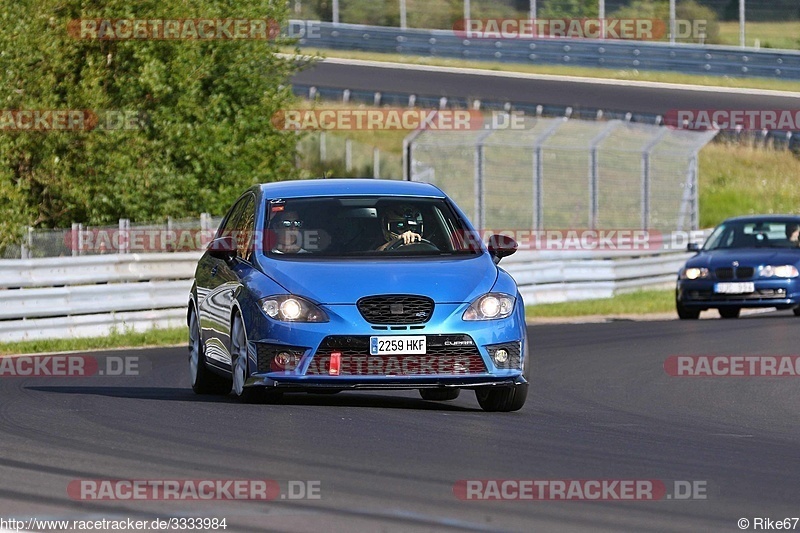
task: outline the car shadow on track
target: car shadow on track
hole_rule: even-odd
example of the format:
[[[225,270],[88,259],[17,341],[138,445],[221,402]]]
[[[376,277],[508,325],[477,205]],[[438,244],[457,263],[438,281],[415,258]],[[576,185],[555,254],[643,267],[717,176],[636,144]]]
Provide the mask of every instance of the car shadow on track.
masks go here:
[[[360,392],[344,392],[336,395],[324,394],[286,393],[276,405],[334,407],[362,407],[465,412],[482,411],[477,407],[470,407],[447,402],[428,401],[406,396],[367,394]],[[162,401],[205,402],[224,404],[239,404],[236,398],[231,395],[224,396],[196,395],[189,388],[151,387],[70,386],[26,386],[26,390],[64,394],[74,394],[93,395],[117,398],[142,399]]]

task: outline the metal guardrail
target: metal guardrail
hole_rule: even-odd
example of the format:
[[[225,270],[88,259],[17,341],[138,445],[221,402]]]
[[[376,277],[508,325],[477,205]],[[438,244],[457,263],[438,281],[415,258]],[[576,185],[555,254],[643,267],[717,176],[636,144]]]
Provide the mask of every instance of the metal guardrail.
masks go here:
[[[196,252],[165,254],[123,254],[0,261],[0,342],[8,342],[54,338],[106,336],[114,329],[142,331],[155,327],[162,328],[178,327],[185,324],[186,306],[196,264],[201,254]]]
[[[800,51],[758,49],[744,49],[728,46],[632,41],[552,38],[542,39],[465,39],[454,31],[440,30],[406,29],[352,24],[335,24],[327,22],[314,22],[319,31],[313,35],[299,39],[299,46],[459,58],[509,63],[568,65],[617,69],[636,69],[701,74],[789,79],[800,79]],[[302,25],[305,21],[291,21],[290,24]]]
[[[194,252],[167,254],[129,254],[0,261],[0,342],[7,342],[53,338],[106,336],[113,329],[143,331],[154,327],[163,328],[179,327],[185,325],[186,307],[195,265],[201,254]],[[635,257],[633,252],[521,251],[500,263],[516,279],[527,304],[607,297],[626,290],[669,286],[688,254],[672,252]]]

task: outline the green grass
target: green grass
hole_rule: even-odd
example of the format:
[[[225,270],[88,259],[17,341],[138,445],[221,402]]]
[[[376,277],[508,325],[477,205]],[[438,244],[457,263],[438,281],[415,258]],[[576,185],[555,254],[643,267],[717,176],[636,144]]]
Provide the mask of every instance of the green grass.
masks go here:
[[[800,21],[785,21],[783,22],[748,22],[746,26],[745,45],[752,48],[758,39],[761,48],[788,49],[800,49]],[[721,44],[739,46],[739,25],[738,21],[719,22],[719,37]]]
[[[645,290],[622,294],[609,298],[547,304],[532,305],[526,307],[526,318],[568,317],[598,315],[640,315],[658,313],[675,312],[674,290]]]
[[[128,348],[135,347],[166,346],[187,343],[188,333],[186,328],[175,328],[173,329],[153,329],[143,332],[123,331],[113,330],[108,337],[40,340],[6,343],[0,343],[0,355],[90,350],[95,349]]]
[[[457,59],[436,57],[427,57],[354,51],[303,48],[301,53],[313,56],[355,59],[425,65],[480,69],[501,72],[514,72],[584,77],[620,80],[657,82],[666,83],[737,88],[746,88],[800,92],[800,81],[775,80],[766,78],[733,78],[725,76],[709,76],[677,73],[673,72],[643,71],[632,69],[621,70],[581,67],[569,67],[558,65],[534,65]],[[285,49],[285,53],[293,53],[293,50]]]
[[[714,143],[708,145],[700,152],[699,173],[700,211],[700,226],[704,228],[713,227],[726,218],[737,215],[782,213],[793,214],[800,213],[800,189],[797,184],[800,173],[800,159],[790,151],[736,144]]]

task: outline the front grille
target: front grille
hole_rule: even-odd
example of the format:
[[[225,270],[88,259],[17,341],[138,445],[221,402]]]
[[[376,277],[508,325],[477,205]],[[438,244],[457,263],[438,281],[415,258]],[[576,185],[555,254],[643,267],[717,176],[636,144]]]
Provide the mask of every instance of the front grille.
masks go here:
[[[738,279],[751,279],[754,275],[754,268],[744,266],[735,268],[731,267],[721,267],[716,269],[715,272],[716,278],[720,280],[731,280],[735,278]]]
[[[311,362],[306,373],[310,375],[329,375],[331,354],[335,352],[340,353],[341,363],[339,376],[382,375],[401,375],[480,374],[486,372],[486,366],[473,340],[467,335],[427,335],[426,340],[426,355],[411,355],[371,356],[369,350],[370,336],[329,336],[324,339]]]
[[[411,324],[419,324],[427,322],[432,316],[434,305],[433,300],[425,296],[402,295],[382,295],[362,298],[357,303],[357,307],[364,319],[373,324],[394,324],[398,325]]]
[[[511,342],[493,345],[487,345],[486,347],[493,360],[496,352],[501,349],[508,351],[508,360],[502,364],[495,362],[495,364],[498,368],[509,369],[521,369],[521,343],[517,341],[518,342]]]
[[[720,268],[717,268],[715,272],[717,279],[724,280],[728,280],[733,279],[734,275],[734,269],[731,267],[724,267]]]

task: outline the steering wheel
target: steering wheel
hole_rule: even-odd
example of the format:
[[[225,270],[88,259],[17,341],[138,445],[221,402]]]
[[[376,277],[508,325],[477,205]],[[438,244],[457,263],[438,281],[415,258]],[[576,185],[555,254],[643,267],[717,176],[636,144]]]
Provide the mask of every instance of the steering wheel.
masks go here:
[[[415,241],[406,245],[402,238],[396,238],[394,242],[385,248],[384,251],[395,251],[401,248],[409,249],[411,247],[419,247],[419,251],[437,251],[440,249],[428,240],[423,238],[419,241]]]

